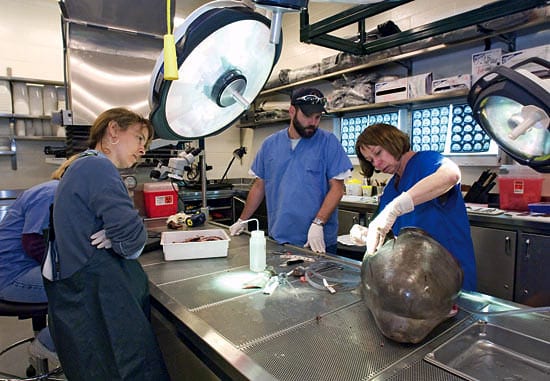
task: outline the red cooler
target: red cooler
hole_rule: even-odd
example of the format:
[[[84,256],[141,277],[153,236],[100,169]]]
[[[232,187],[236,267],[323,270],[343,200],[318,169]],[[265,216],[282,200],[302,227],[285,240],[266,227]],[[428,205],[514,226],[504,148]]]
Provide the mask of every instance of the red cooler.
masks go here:
[[[177,213],[178,209],[178,200],[177,185],[170,182],[160,182],[156,183],[144,183],[144,198],[145,210],[147,217],[151,218],[160,217],[167,217]]]

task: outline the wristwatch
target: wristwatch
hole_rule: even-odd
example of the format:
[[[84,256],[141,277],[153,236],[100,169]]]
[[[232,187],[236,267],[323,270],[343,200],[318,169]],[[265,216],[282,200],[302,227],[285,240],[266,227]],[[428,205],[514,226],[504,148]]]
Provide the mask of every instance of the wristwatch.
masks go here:
[[[312,222],[313,223],[317,225],[324,226],[324,223],[321,219],[316,217]]]

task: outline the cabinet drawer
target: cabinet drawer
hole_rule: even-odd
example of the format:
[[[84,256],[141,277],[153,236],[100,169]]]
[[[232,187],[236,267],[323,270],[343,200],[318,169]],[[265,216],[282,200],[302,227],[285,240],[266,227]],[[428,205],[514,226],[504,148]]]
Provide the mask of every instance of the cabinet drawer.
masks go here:
[[[515,296],[514,301],[534,307],[545,306],[550,305],[550,278],[547,273],[550,268],[550,236],[525,233],[521,233],[518,241],[515,292]]]
[[[361,213],[338,209],[338,220],[339,224],[338,235],[343,235],[348,234],[351,228],[355,224],[359,224],[361,221]],[[363,222],[364,224],[364,217]]]
[[[476,261],[477,273],[477,291],[504,299],[513,301],[514,295],[515,263],[516,259],[516,247],[517,233],[513,231],[471,226],[471,233],[473,242]]]

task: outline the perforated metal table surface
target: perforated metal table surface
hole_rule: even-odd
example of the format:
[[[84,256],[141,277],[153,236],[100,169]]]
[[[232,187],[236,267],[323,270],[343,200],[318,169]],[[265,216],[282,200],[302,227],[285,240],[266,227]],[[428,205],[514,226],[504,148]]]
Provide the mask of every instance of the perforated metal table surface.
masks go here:
[[[434,380],[450,381],[463,379],[458,376],[424,360],[425,356],[481,317],[462,310],[454,317],[443,322],[420,344],[400,344],[387,339],[379,331],[358,290],[341,290],[333,294],[325,290],[317,289],[297,278],[289,277],[292,286],[282,284],[269,296],[260,289],[244,289],[241,276],[251,273],[248,268],[248,234],[230,237],[228,257],[178,261],[164,261],[162,249],[143,254],[140,259],[149,278],[153,306],[175,325],[178,333],[200,358],[208,358],[208,364],[215,364],[216,372],[222,379],[279,380]],[[360,268],[360,263],[343,258],[317,255],[308,250],[291,246],[281,246],[268,239],[267,262],[278,273],[289,272],[283,252],[305,257],[315,261],[328,260]],[[485,295],[464,293],[460,296],[459,303],[469,311],[498,310],[515,305]],[[537,322],[525,328],[530,336],[546,335],[545,340],[550,340],[550,315],[542,315]],[[149,224],[149,230],[164,231],[164,223]],[[220,224],[200,228],[220,228]],[[525,329],[520,323],[515,329]]]

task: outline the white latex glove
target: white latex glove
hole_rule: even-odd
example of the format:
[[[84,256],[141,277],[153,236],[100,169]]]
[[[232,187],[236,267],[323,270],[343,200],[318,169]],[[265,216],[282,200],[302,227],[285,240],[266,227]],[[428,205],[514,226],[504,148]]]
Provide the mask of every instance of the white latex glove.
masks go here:
[[[306,243],[303,247],[310,247],[312,251],[319,253],[326,253],[326,248],[324,239],[324,235],[323,226],[313,223],[310,226],[308,233],[308,238]]]
[[[91,242],[91,244],[99,249],[104,249],[102,248],[108,249],[112,247],[111,240],[106,237],[106,234],[104,229],[103,229],[99,231],[90,236]]]
[[[243,220],[239,218],[234,224],[230,226],[229,231],[230,229],[230,235],[233,236],[239,235],[244,231],[247,226],[246,223],[243,223]]]
[[[351,241],[356,245],[361,246],[365,246],[367,238],[368,228],[358,224],[354,224],[350,230],[349,234],[350,236]]]
[[[373,254],[384,242],[385,237],[392,227],[398,217],[414,210],[414,204],[412,199],[407,192],[403,192],[402,194],[390,202],[377,216],[369,225],[366,240],[367,250],[367,254]]]

